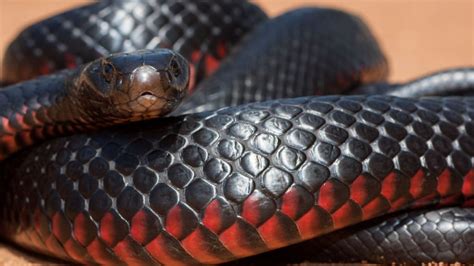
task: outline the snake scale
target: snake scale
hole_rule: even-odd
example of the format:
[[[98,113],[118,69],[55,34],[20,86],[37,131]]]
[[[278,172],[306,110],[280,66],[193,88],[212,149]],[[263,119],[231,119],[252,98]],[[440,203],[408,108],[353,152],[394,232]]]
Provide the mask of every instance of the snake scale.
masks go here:
[[[35,25],[21,33],[8,49],[4,65],[6,81],[10,83],[66,67],[73,67],[110,53],[140,49],[173,48],[190,62],[191,95],[168,117],[110,127],[96,131],[56,138],[23,150],[2,162],[0,184],[2,236],[24,247],[62,259],[81,263],[124,264],[216,264],[234,260],[238,263],[324,261],[422,262],[431,260],[473,262],[474,174],[472,167],[474,152],[474,99],[464,96],[404,98],[398,96],[436,95],[448,91],[466,95],[473,86],[473,69],[468,68],[438,73],[406,84],[392,85],[384,82],[388,72],[387,61],[367,26],[356,16],[336,10],[321,8],[298,9],[269,20],[256,5],[240,1],[151,1],[104,1],[64,13]],[[327,94],[347,94],[356,92],[368,95],[313,96]],[[238,259],[266,252],[256,258]]]

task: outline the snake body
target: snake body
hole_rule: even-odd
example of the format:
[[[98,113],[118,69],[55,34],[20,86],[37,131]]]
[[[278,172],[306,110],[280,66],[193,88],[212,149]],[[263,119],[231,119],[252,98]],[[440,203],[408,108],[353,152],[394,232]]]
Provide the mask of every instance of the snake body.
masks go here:
[[[190,83],[195,83],[214,71],[221,60],[235,43],[256,24],[266,19],[266,15],[256,6],[245,1],[233,0],[226,0],[215,3],[208,1],[188,1],[150,0],[133,1],[123,0],[107,0],[77,8],[55,16],[35,24],[21,32],[7,49],[3,64],[3,75],[5,83],[15,83],[66,68],[72,68],[112,53],[127,52],[144,49],[167,48],[177,52],[190,61],[193,72]]]
[[[214,75],[202,82],[191,96],[183,101],[174,114],[187,112],[206,111],[227,106],[233,106],[250,102],[301,96],[345,93],[361,85],[385,80],[388,70],[387,62],[375,39],[365,24],[357,17],[337,10],[321,8],[305,8],[291,11],[261,24],[253,31],[247,35],[229,57],[221,65]],[[307,25],[318,25],[312,28]]]
[[[390,84],[383,82],[362,86],[355,89],[350,92],[352,94],[383,94],[401,97],[413,97],[432,96],[455,95],[462,96],[460,95],[472,96],[474,89],[474,67],[462,67],[436,72],[402,84]]]
[[[380,217],[345,228],[323,236],[281,249],[265,253],[229,264],[242,265],[259,265],[276,261],[283,265],[307,262],[357,262],[366,261],[383,263],[396,262],[400,263],[417,264],[421,262],[462,262],[469,263],[473,261],[472,246],[474,239],[473,227],[474,208],[447,207],[443,208],[432,207],[409,211],[404,211]]]
[[[386,61],[370,31],[357,17],[330,9],[304,9],[293,11],[263,23],[245,37],[213,75],[197,85],[195,91],[171,117],[51,140],[8,159],[1,165],[1,231],[3,236],[25,247],[61,258],[82,263],[177,264],[220,263],[265,252],[326,234],[326,236],[283,251],[305,260],[304,250],[322,250],[316,260],[424,261],[435,258],[451,261],[472,262],[473,230],[446,231],[438,221],[420,231],[456,240],[425,250],[423,237],[411,242],[392,238],[381,244],[378,238],[371,242],[367,236],[375,235],[385,228],[397,230],[417,221],[424,226],[431,220],[419,217],[443,216],[447,224],[459,227],[459,216],[471,227],[474,192],[474,176],[472,166],[474,147],[473,99],[468,97],[440,97],[412,99],[381,95],[359,96],[315,96],[274,100],[270,99],[332,93],[347,93],[358,86],[375,82],[383,84],[387,71]],[[158,12],[176,11],[173,22],[179,25],[189,13],[201,20],[199,4],[163,1]],[[201,53],[207,49],[183,54],[193,64],[195,81],[202,79],[197,73],[214,71],[199,70],[203,62],[205,70],[218,64]],[[111,8],[101,3],[93,5],[102,19],[114,9],[115,16],[120,13],[118,6],[132,12],[128,2],[120,1]],[[223,6],[244,6],[234,9],[251,11],[257,22],[266,16],[252,5],[235,1],[223,1]],[[362,249],[349,245],[358,239],[375,248]],[[413,246],[406,253],[397,252],[397,244]],[[60,29],[64,25],[54,18],[45,23]],[[412,254],[417,248],[426,253],[418,258]],[[16,42],[30,38],[28,29]],[[76,13],[91,15],[87,7]],[[399,231],[409,238],[412,231]],[[281,256],[269,253],[270,260]],[[453,249],[435,257],[448,247]],[[222,47],[205,43],[204,47]],[[165,22],[159,30],[168,29]],[[20,49],[18,42],[11,50]],[[194,111],[205,112],[179,115]],[[448,208],[454,205],[465,208]]]
[[[420,100],[375,96],[335,96],[279,100],[166,119],[147,123],[139,132],[134,128],[63,138],[46,143],[20,160],[18,173],[1,187],[7,188],[2,194],[7,207],[2,218],[15,228],[13,238],[16,242],[82,262],[114,263],[120,261],[127,263],[217,263],[259,253],[307,239],[390,212],[417,206],[460,204],[473,198],[471,157],[474,152],[473,123],[469,115],[474,106],[471,100],[454,98]],[[440,128],[439,132],[430,129],[434,126]]]

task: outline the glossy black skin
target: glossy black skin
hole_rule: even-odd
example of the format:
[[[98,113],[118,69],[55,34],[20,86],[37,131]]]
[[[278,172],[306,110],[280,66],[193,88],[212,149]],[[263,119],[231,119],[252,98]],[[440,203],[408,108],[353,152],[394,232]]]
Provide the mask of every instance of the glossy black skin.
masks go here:
[[[159,120],[150,121],[138,127],[113,128],[93,134],[84,134],[50,141],[4,165],[2,176],[11,177],[2,179],[2,200],[6,204],[1,208],[2,234],[21,245],[66,259],[84,263],[98,262],[103,263],[214,263],[237,259],[240,255],[229,247],[233,242],[246,246],[255,254],[273,249],[258,229],[272,217],[279,217],[280,228],[273,232],[286,245],[299,242],[304,239],[297,227],[299,219],[315,207],[320,214],[320,219],[313,221],[321,226],[321,232],[331,232],[343,224],[352,225],[363,221],[363,210],[366,204],[377,198],[381,200],[374,213],[377,217],[389,213],[393,201],[382,193],[384,187],[396,190],[395,198],[409,200],[401,208],[407,207],[429,195],[435,195],[425,206],[436,206],[451,195],[457,199],[453,204],[462,204],[464,200],[461,191],[474,154],[474,98],[448,98],[411,99],[383,96],[338,96],[318,97],[314,96],[257,103]],[[218,230],[203,221],[209,215],[206,211],[212,201],[219,203]],[[221,238],[234,223],[241,223],[246,233],[228,243]],[[447,193],[438,191],[438,178],[446,169],[450,171],[450,183],[454,184]],[[361,202],[352,198],[352,192],[361,179],[369,185],[361,187],[370,196]],[[149,251],[149,244],[154,241],[167,242],[158,247],[168,254],[174,254],[171,261]],[[301,199],[291,210],[283,207],[289,192]],[[323,188],[329,185],[335,188],[328,206],[324,205]],[[391,173],[396,173],[401,183],[395,189],[391,183],[384,182]],[[344,220],[337,219],[337,210],[349,202],[351,208],[345,212]],[[210,256],[196,256],[192,247],[199,243]],[[415,183],[418,170],[424,172],[424,186]],[[253,200],[258,199],[251,209],[257,216],[247,215],[244,210]],[[190,240],[189,235],[200,229],[203,240]],[[467,258],[452,253],[443,258],[449,261]],[[133,247],[135,254],[121,251],[122,245]],[[76,258],[73,254],[92,254]],[[431,128],[444,128],[439,133]],[[458,126],[466,127],[466,131],[458,130]],[[115,251],[105,257],[109,249]],[[102,245],[96,244],[100,236]],[[468,249],[473,244],[466,241]],[[440,234],[443,230],[430,232]]]
[[[404,211],[382,217],[340,230],[330,234],[282,249],[262,254],[255,257],[237,261],[227,265],[260,265],[271,262],[275,265],[302,264],[306,263],[329,262],[338,263],[342,262],[351,263],[359,263],[363,261],[386,263],[402,263],[417,264],[421,261],[428,262],[474,262],[474,255],[472,251],[474,239],[474,208],[466,208],[452,207],[450,208],[431,208],[412,211]]]
[[[384,81],[388,72],[387,61],[371,32],[360,18],[338,10],[319,8],[295,9],[259,25],[238,45],[231,56],[223,62],[215,74],[198,85],[194,93],[186,99],[173,114],[177,114],[206,111],[224,107],[258,101],[313,95],[342,94],[350,91],[360,85]]]
[[[383,94],[401,97],[411,97],[455,95],[459,95],[472,96],[474,91],[474,68],[470,67],[464,67],[460,68],[449,69],[426,75],[420,78],[401,84],[390,84],[386,83],[370,84],[366,86],[362,86],[350,92],[352,94]]]
[[[232,73],[232,71],[236,71],[237,72],[242,71],[242,67],[234,67],[236,68],[229,67],[228,70],[229,71]],[[288,97],[293,96],[298,96],[300,92],[301,93],[306,93],[311,94],[315,92],[313,91],[309,92],[305,91],[303,92],[295,90],[291,91],[293,92],[297,91],[296,94],[297,95],[288,95]],[[255,84],[259,84],[258,82],[265,82],[262,84],[267,84],[268,80],[261,80],[257,78],[257,79],[254,80],[258,83]],[[243,102],[252,100],[252,97],[247,97],[243,100],[239,100],[239,102],[241,101]],[[227,96],[230,100],[231,99],[236,96],[234,95],[236,94],[230,95],[232,94],[227,94]],[[163,139],[163,143],[166,145],[167,144],[172,144],[166,142],[170,139],[165,139],[167,140]],[[106,139],[107,139],[107,135],[102,135],[102,138],[100,136],[99,139]],[[122,158],[120,161],[126,164],[126,158]],[[80,136],[78,139],[77,137],[78,143],[82,143]],[[294,59],[294,57],[289,57],[291,58],[285,58],[285,60],[292,59]],[[227,93],[236,92],[234,91],[227,91]],[[252,88],[259,88],[259,86],[258,85],[254,87]],[[208,101],[213,103],[214,101],[212,100],[208,100]],[[253,91],[251,91],[251,95],[253,95]],[[128,136],[127,134],[123,135],[128,137]],[[122,139],[122,141],[126,141],[125,139]],[[237,92],[240,92],[240,90],[237,90]],[[184,131],[186,128],[188,127],[184,127]],[[256,57],[257,57],[257,55],[253,55]],[[265,66],[264,64],[260,66]],[[252,85],[254,84],[256,83],[252,83]],[[212,108],[214,107],[210,107],[208,108]],[[215,101],[217,102],[219,102],[220,101]],[[153,132],[153,129],[152,131],[149,132]],[[287,63],[287,62],[288,61],[284,62]],[[436,229],[433,230],[436,231]],[[436,252],[436,250],[433,251]],[[277,72],[280,73],[282,72]],[[243,92],[243,87],[242,90]],[[275,94],[278,95],[280,94]],[[149,133],[152,134],[154,133]]]
[[[211,57],[220,60],[227,54],[219,54],[218,47],[229,50],[248,32],[256,25],[267,18],[263,11],[254,4],[239,0],[208,1],[142,0],[138,1],[116,0],[102,0],[68,11],[36,23],[22,31],[8,47],[2,62],[3,82],[8,84],[15,83],[66,68],[73,68],[113,53],[128,52],[145,49],[168,48],[180,54],[195,67],[194,83],[200,82],[207,74],[206,58]]]

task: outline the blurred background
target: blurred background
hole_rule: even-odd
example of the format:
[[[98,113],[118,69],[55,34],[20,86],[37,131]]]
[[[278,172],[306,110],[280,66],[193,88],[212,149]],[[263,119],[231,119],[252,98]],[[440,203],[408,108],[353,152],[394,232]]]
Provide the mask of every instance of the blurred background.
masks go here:
[[[423,74],[449,67],[474,65],[474,0],[323,0],[255,0],[270,16],[274,16],[293,8],[304,6],[322,6],[338,8],[357,14],[363,18],[378,39],[389,60],[391,70],[390,80],[399,82],[414,78]],[[91,2],[83,0],[0,0],[0,61],[7,46],[22,29],[35,22],[59,12]],[[38,258],[27,257],[21,252],[10,249],[0,244],[0,264],[21,264],[29,262],[39,262]]]
[[[255,0],[270,16],[274,16],[293,8],[310,5],[336,7],[357,14],[362,17],[372,30],[380,43],[389,60],[391,70],[390,81],[404,81],[434,71],[449,67],[474,65],[474,0],[319,0]],[[86,4],[93,1],[79,0],[0,0],[0,60],[9,42],[23,29],[30,24],[64,10]]]

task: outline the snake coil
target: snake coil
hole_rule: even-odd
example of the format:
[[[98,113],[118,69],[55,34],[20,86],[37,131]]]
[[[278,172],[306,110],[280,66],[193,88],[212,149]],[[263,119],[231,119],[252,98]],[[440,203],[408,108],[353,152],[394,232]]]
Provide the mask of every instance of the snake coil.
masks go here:
[[[172,48],[189,61],[192,94],[168,117],[56,138],[19,152],[0,164],[1,235],[24,247],[63,259],[80,263],[121,264],[213,264],[231,261],[302,242],[293,246],[269,252],[237,263],[317,261],[424,262],[434,260],[473,263],[474,225],[474,99],[466,96],[407,98],[397,97],[459,92],[468,95],[473,85],[473,69],[462,69],[439,73],[405,84],[393,85],[385,83],[388,70],[386,59],[367,26],[357,17],[337,10],[318,8],[298,9],[270,19],[255,5],[242,1],[103,1],[61,14],[26,29],[10,46],[4,64],[10,82],[58,67],[74,66],[108,53],[146,48]],[[375,95],[313,96],[325,94],[347,94],[361,92]],[[51,58],[60,58],[64,63],[51,63]],[[230,47],[244,36],[235,49]],[[37,63],[25,64],[28,57]],[[37,38],[45,34],[50,38]]]

